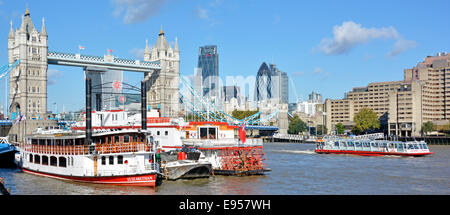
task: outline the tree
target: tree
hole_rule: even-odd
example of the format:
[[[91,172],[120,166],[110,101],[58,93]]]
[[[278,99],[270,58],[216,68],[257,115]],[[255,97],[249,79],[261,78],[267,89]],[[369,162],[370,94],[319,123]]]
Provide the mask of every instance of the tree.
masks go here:
[[[429,122],[423,123],[422,127],[422,131],[425,135],[429,132],[434,131],[434,126],[432,122],[428,121]]]
[[[253,115],[259,112],[259,108],[258,110],[252,111],[247,110],[245,111],[237,110],[233,110],[231,115],[235,118],[240,120]],[[258,116],[254,119],[259,119],[260,116]]]
[[[300,119],[296,114],[292,119],[289,125],[288,133],[291,134],[299,134],[301,132],[307,131],[308,129],[308,128],[307,124]]]
[[[336,127],[337,133],[338,134],[343,134],[345,130],[344,127],[345,126],[341,123],[337,123],[335,127]]]
[[[380,128],[380,124],[378,116],[372,109],[366,108],[362,108],[354,117],[354,121],[356,124],[352,129],[352,133],[358,134],[367,130],[372,129],[376,129]]]

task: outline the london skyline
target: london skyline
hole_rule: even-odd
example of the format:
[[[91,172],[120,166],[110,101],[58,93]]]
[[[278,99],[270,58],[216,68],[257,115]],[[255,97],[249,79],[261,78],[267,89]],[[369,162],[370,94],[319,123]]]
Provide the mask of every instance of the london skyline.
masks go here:
[[[199,46],[217,45],[220,56],[219,65],[220,77],[238,75],[255,76],[262,62],[275,63],[294,82],[295,88],[290,87],[289,102],[295,102],[295,92],[304,101],[312,90],[321,93],[324,98],[341,98],[354,87],[366,85],[371,82],[399,80],[403,78],[403,70],[414,66],[427,56],[449,50],[450,43],[446,36],[450,31],[447,27],[450,15],[444,11],[450,4],[446,1],[433,1],[425,5],[410,1],[407,6],[400,2],[388,3],[383,1],[374,3],[351,1],[344,5],[336,2],[318,3],[304,3],[293,1],[279,1],[275,4],[269,1],[195,1],[169,0],[165,1],[112,1],[90,2],[85,1],[69,2],[59,5],[46,1],[33,2],[21,1],[8,2],[0,0],[0,22],[2,26],[0,33],[4,39],[3,49],[7,50],[7,39],[11,20],[15,29],[19,27],[27,4],[34,24],[39,30],[44,16],[49,38],[49,50],[102,56],[107,53],[107,49],[113,50],[113,55],[120,57],[134,59],[142,59],[146,39],[151,44],[155,44],[161,24],[169,42],[178,38],[181,55],[180,75],[191,76],[196,68]],[[83,107],[84,74],[80,69],[54,66],[49,66],[48,111],[54,111],[53,103],[60,105],[65,104],[66,110],[76,110]],[[123,80],[135,81],[142,78],[142,74],[126,72]],[[7,52],[0,52],[0,59],[7,63]],[[0,95],[4,96],[4,86],[0,90]],[[85,50],[78,50],[79,45],[85,46]],[[432,16],[424,11],[433,11]]]

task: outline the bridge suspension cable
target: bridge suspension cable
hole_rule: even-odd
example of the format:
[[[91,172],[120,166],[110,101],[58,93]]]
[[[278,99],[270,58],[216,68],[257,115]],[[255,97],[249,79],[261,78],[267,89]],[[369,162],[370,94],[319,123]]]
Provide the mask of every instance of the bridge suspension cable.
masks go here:
[[[10,65],[8,64],[6,64],[1,67],[0,68],[0,80],[1,80],[7,76],[11,71],[19,65],[20,61],[20,59],[17,59],[15,62]],[[8,95],[8,79],[5,79],[5,104],[4,102],[5,113],[3,114],[7,115],[9,114],[8,111]]]
[[[261,110],[256,113],[243,119],[238,119],[226,113],[214,104],[203,97],[188,83],[188,81],[181,77],[181,82],[188,90],[193,99],[199,101],[199,105],[193,104],[195,103],[189,100],[187,96],[182,94],[180,98],[181,102],[185,104],[188,109],[198,116],[199,116],[205,120],[208,120],[212,118],[216,121],[220,121],[229,123],[234,124],[241,124],[245,122],[249,124],[253,124],[260,123],[264,122],[272,118],[278,114],[278,109],[273,113],[270,114],[263,118],[256,118],[262,114]]]

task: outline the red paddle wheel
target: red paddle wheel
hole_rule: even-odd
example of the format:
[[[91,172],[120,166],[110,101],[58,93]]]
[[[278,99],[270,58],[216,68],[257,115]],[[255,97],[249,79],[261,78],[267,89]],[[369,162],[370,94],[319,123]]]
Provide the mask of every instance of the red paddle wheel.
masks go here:
[[[262,146],[256,146],[254,147],[229,147],[223,148],[219,154],[219,156],[222,165],[220,170],[215,170],[216,173],[230,174],[235,175],[244,175],[263,174],[267,167],[266,159],[264,151]]]

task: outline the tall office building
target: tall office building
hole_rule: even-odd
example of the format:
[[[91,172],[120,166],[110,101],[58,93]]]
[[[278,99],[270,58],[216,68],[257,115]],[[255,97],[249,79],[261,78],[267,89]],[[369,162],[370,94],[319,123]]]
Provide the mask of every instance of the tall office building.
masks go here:
[[[255,101],[258,102],[269,100],[276,103],[283,103],[287,104],[288,102],[289,89],[288,88],[288,78],[287,73],[279,70],[278,69],[275,64],[270,64],[270,68],[264,61],[258,71],[256,79],[255,94]]]
[[[208,46],[203,46],[199,48],[198,63],[198,69],[200,69],[201,76],[202,82],[202,89],[201,94],[206,98],[217,104],[220,100],[219,83],[219,76],[218,65],[219,67],[217,45],[210,45]]]
[[[92,102],[92,108],[97,111],[104,110],[114,110],[119,108],[121,104],[125,102],[125,99],[122,103],[120,100],[121,95],[117,94],[122,92],[123,71],[119,71],[111,70],[112,71],[99,72],[88,72],[85,76],[91,78],[92,82],[92,96],[91,94]]]

